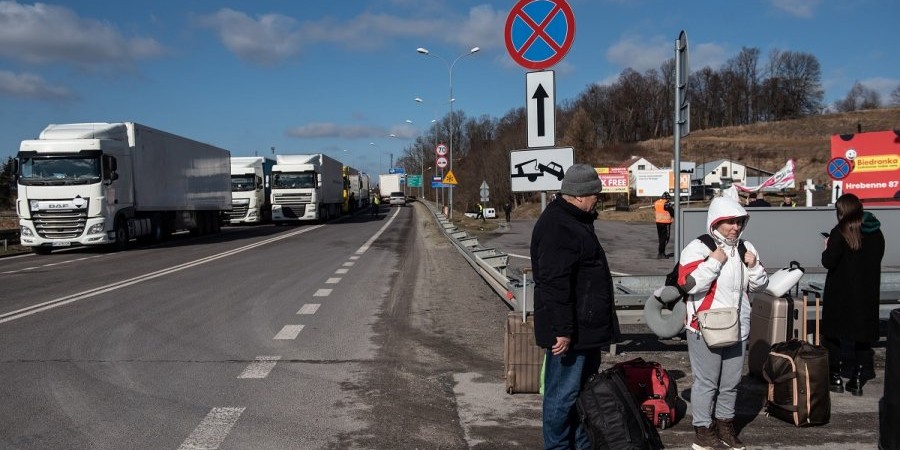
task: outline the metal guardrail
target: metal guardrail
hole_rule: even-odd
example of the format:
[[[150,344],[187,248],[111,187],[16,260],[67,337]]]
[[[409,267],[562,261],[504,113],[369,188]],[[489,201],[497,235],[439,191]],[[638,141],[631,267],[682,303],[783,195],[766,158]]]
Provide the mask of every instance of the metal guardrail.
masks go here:
[[[500,250],[481,246],[477,238],[461,230],[435,208],[432,203],[422,202],[433,214],[448,238],[470,264],[510,308],[516,311],[523,311],[523,306],[518,299],[534,299],[532,280],[511,278],[507,272],[509,256]],[[615,291],[615,305],[620,324],[645,324],[643,313],[644,305],[655,289],[664,285],[665,275],[645,275],[641,276],[613,276]],[[881,283],[881,303],[883,307],[900,306],[900,272],[882,272]],[[801,288],[823,290],[826,273],[805,273],[797,285]],[[533,303],[524,306],[526,311],[533,311]]]

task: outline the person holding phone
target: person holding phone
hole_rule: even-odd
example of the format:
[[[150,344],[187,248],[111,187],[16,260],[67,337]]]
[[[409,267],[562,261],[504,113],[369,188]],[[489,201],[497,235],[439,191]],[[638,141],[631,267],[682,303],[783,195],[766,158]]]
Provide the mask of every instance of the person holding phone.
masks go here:
[[[828,270],[825,283],[821,325],[822,341],[829,353],[830,391],[838,393],[844,392],[845,388],[854,395],[861,397],[865,381],[874,377],[874,354],[871,343],[878,341],[881,270],[881,264],[885,249],[885,240],[878,220],[871,212],[865,211],[859,198],[852,194],[843,194],[835,203],[838,222],[826,240],[826,247],[821,256],[822,265]],[[842,377],[841,341],[853,342],[854,358],[850,379],[844,385]]]

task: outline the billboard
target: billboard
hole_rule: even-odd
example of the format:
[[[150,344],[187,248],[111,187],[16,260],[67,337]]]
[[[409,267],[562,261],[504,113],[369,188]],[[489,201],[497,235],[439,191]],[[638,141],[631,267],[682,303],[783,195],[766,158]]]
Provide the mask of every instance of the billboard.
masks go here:
[[[834,181],[835,187],[840,189],[839,194],[852,193],[864,201],[876,201],[880,204],[900,204],[900,135],[898,130],[890,130],[843,135],[832,135],[831,140],[831,159],[826,168],[826,172]]]

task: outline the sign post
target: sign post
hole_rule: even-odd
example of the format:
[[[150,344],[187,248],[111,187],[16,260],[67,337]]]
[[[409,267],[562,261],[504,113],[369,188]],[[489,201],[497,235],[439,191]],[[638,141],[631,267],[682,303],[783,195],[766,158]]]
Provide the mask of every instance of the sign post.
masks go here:
[[[537,71],[526,73],[527,143],[530,149],[546,149],[555,145],[555,93],[554,72],[545,70],[560,62],[571,47],[575,37],[575,20],[573,11],[566,0],[519,0],[511,9],[505,25],[505,43],[509,54],[513,60],[524,68]],[[546,187],[554,187],[558,190],[565,171],[572,163],[572,148],[564,149],[550,149],[559,152],[556,156],[549,156],[537,150],[532,155],[522,155],[516,160],[511,153],[511,180],[512,190],[541,191],[542,211],[546,203]],[[548,181],[556,178],[559,172],[557,183]],[[545,190],[537,189],[539,184]]]
[[[674,150],[674,155],[675,189],[674,209],[676,218],[674,225],[675,241],[674,256],[677,261],[680,257],[681,241],[680,225],[681,194],[680,159],[680,138],[689,135],[689,104],[686,100],[686,95],[689,71],[688,56],[688,42],[686,33],[682,30],[675,42],[675,85]],[[688,119],[684,118],[682,113],[687,113]],[[690,186],[687,187],[690,193]]]

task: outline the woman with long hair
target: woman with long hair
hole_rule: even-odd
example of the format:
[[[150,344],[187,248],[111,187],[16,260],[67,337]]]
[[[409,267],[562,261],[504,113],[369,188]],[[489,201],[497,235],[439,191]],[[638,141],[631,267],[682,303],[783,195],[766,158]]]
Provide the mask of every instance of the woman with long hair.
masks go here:
[[[885,247],[885,240],[880,228],[880,223],[871,212],[865,211],[859,198],[852,194],[843,194],[835,203],[838,223],[831,231],[821,258],[823,267],[828,269],[823,297],[823,305],[821,327],[823,342],[829,353],[830,375],[830,388],[832,392],[844,392],[845,388],[854,395],[861,396],[864,382],[874,376],[874,354],[871,343],[878,341],[881,265]],[[844,384],[842,377],[841,342],[853,342],[854,353],[849,380]]]

